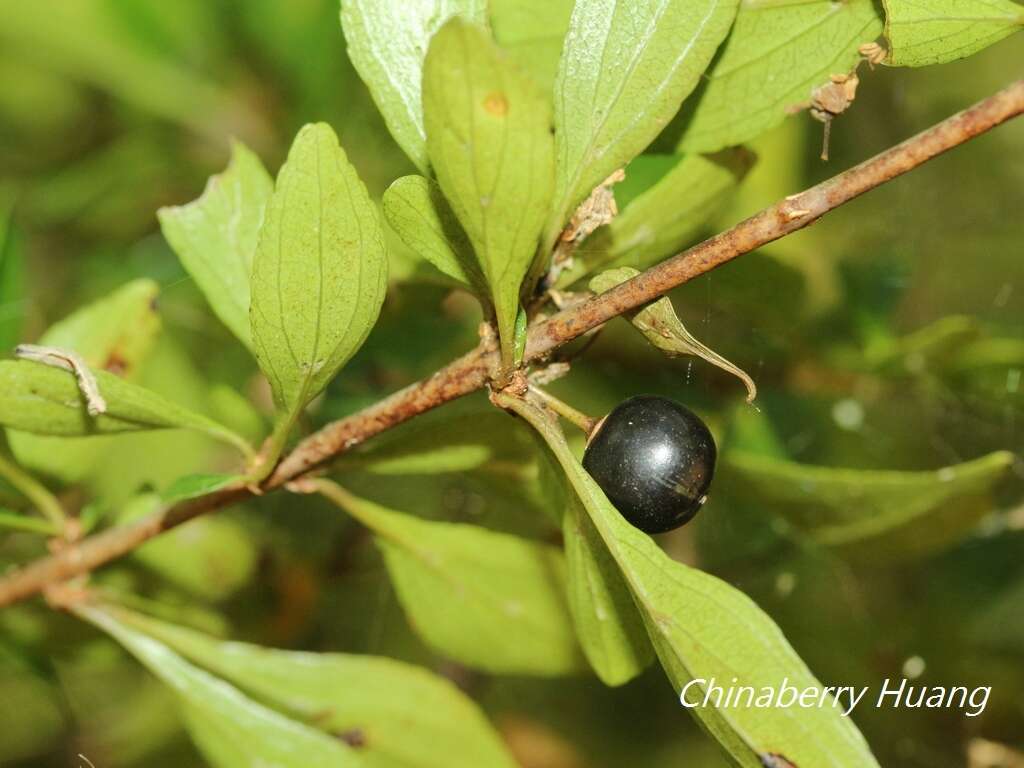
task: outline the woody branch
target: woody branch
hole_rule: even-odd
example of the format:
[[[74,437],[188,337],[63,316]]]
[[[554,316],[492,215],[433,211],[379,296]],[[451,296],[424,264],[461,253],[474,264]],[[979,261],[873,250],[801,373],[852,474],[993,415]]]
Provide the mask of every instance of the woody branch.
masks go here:
[[[774,204],[728,230],[686,250],[605,293],[559,313],[529,329],[524,363],[539,362],[560,346],[611,319],[646,304],[678,286],[733,259],[805,227],[846,202],[1015,117],[1024,112],[1024,79],[1018,80],[988,98],[909,139],[824,182]],[[499,363],[494,346],[484,343],[425,379],[395,393],[356,414],[329,424],[300,442],[257,489],[241,486],[225,488],[204,496],[168,506],[136,522],[106,530],[12,572],[0,580],[0,606],[17,602],[96,568],[127,553],[157,535],[198,516],[244,500],[255,493],[277,489],[321,467],[324,463],[366,440],[420,414],[486,386]]]

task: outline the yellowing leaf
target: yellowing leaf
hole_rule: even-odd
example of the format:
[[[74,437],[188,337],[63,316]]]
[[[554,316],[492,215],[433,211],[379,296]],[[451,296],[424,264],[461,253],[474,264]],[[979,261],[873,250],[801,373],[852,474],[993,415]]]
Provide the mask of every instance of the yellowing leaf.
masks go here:
[[[429,155],[442,190],[471,242],[492,294],[505,365],[512,364],[515,320],[518,311],[521,285],[535,254],[553,185],[553,146],[548,105],[537,86],[497,47],[484,29],[456,18],[448,22],[433,38],[424,69],[424,107]]]

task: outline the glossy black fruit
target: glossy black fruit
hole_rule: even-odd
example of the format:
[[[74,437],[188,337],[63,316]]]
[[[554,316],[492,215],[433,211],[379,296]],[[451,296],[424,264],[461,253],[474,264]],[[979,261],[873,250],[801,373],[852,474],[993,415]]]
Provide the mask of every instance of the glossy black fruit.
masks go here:
[[[713,437],[704,422],[686,407],[667,398],[642,394],[622,402],[605,417],[591,436],[583,460],[583,465],[626,520],[646,533],[661,533],[681,526],[694,517],[704,503],[713,475],[717,452]]]

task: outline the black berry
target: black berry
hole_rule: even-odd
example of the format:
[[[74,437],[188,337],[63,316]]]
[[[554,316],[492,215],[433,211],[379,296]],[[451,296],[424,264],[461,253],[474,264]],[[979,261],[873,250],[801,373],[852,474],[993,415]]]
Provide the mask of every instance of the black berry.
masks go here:
[[[637,528],[648,533],[660,533],[679,527],[692,519],[704,503],[713,475],[717,451],[712,435],[703,421],[689,409],[671,399],[642,394],[622,402],[605,417],[591,436],[584,455],[583,465],[625,519]]]

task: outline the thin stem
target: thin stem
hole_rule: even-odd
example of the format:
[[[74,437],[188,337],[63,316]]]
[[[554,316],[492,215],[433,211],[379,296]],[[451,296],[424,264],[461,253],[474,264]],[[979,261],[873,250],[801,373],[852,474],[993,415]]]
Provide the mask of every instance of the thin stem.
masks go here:
[[[56,497],[42,484],[3,454],[0,454],[0,475],[4,478],[32,503],[35,508],[41,513],[58,532],[63,531],[67,522],[67,516]]]
[[[60,528],[56,526],[48,520],[23,515],[0,509],[0,527],[15,530],[51,536],[58,536],[61,532]]]
[[[595,425],[597,420],[576,409],[543,389],[531,384],[528,389],[543,401],[547,407],[577,427],[589,436]]]
[[[525,364],[547,357],[555,349],[612,318],[646,304],[674,288],[729,261],[806,226],[850,200],[913,169],[940,154],[1024,113],[1024,80],[1017,80],[992,96],[867,161],[797,195],[793,195],[728,230],[652,268],[581,305],[568,308],[530,329],[524,360]],[[484,387],[498,371],[498,357],[490,345],[483,344],[428,377],[399,391],[357,413],[329,424],[300,442],[257,488],[241,484],[166,507],[133,523],[98,533],[49,557],[34,562],[0,579],[0,607],[39,593],[54,584],[89,571],[127,553],[153,537],[188,520],[291,482],[371,437],[438,406]]]
[[[250,456],[250,468],[246,476],[246,482],[251,485],[258,486],[273,472],[283,452],[289,437],[297,422],[301,412],[301,408],[293,407],[286,417],[279,420],[270,436],[259,453]]]

